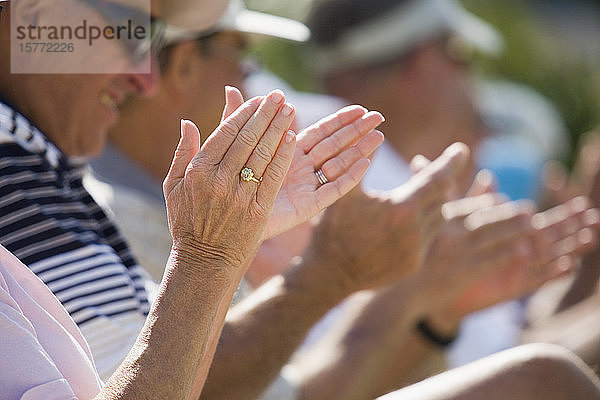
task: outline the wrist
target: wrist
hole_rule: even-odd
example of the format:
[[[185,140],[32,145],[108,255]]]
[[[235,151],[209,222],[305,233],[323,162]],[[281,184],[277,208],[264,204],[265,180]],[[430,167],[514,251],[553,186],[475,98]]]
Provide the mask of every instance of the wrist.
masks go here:
[[[189,241],[183,242],[173,243],[168,262],[167,267],[171,274],[183,277],[193,284],[205,286],[210,279],[216,283],[234,282],[244,271],[243,264],[231,257],[225,256],[222,252],[210,251],[205,247]]]
[[[298,257],[293,260],[290,268],[284,275],[287,289],[299,293],[303,293],[314,301],[314,299],[318,299],[318,303],[323,306],[325,312],[339,303],[353,292],[345,284],[340,282],[328,273],[331,266],[325,264],[319,257],[315,257],[310,254],[306,254],[302,257]]]

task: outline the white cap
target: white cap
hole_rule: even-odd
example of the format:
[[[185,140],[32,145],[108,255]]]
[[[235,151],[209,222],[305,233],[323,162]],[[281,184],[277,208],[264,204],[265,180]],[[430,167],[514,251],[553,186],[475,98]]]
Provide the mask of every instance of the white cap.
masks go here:
[[[196,37],[203,33],[208,34],[221,31],[232,31],[244,33],[262,35],[286,39],[298,42],[306,42],[310,37],[310,31],[307,26],[300,22],[290,19],[259,12],[248,10],[242,0],[232,0],[224,14],[218,22],[209,28],[205,27],[202,29],[188,29],[184,30],[169,26],[167,30],[167,42],[173,42],[188,38]]]
[[[321,70],[332,70],[345,65],[359,65],[401,55],[416,45],[446,32],[454,33],[466,42],[489,54],[498,55],[503,49],[504,44],[501,35],[490,25],[465,9],[456,0],[413,0],[396,8],[385,14],[362,23],[344,32],[335,42],[330,45],[316,47],[317,64]]]

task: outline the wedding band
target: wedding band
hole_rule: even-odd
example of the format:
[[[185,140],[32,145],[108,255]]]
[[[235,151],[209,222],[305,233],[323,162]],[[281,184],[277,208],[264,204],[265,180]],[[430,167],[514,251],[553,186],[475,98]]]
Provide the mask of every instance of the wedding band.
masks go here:
[[[252,169],[246,167],[245,166],[240,173],[240,177],[242,181],[249,182],[254,182],[260,185],[262,181],[262,177],[258,179],[256,178]]]
[[[319,169],[315,171],[315,174],[320,184],[323,185],[327,184],[329,182],[328,180],[321,169]]]

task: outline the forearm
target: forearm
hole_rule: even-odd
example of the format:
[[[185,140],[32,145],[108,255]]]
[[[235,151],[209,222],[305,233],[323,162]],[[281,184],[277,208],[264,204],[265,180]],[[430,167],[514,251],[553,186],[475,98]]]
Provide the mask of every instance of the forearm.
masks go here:
[[[529,343],[546,342],[558,344],[570,350],[579,356],[589,365],[596,369],[598,374],[597,367],[600,363],[600,312],[600,292],[593,296],[558,314],[552,316],[529,328],[521,334],[521,343]]]
[[[254,399],[261,394],[276,376],[295,350],[301,343],[311,327],[330,309],[341,301],[349,293],[325,275],[326,267],[316,260],[307,258],[291,269],[284,275],[272,279],[231,310],[228,316],[202,396],[203,399]]]
[[[539,344],[515,348],[449,371],[383,397],[379,400],[492,400],[571,399],[596,399],[600,397],[600,383],[590,370],[582,362],[565,350],[556,346]]]
[[[332,331],[315,347],[299,358],[296,368],[302,376],[302,399],[329,399],[333,398],[346,400],[372,398],[411,379],[409,376],[416,366],[436,352],[434,348],[416,338],[414,332],[414,326],[422,306],[416,292],[411,290],[408,285],[389,288],[368,296],[363,294],[355,296],[346,306],[347,310],[343,319],[336,324],[336,328]]]
[[[442,372],[446,370],[446,359],[444,350],[426,339],[419,333],[413,329],[403,343],[395,352],[395,356],[390,361],[387,366],[382,369],[373,386],[375,397],[407,386]]]
[[[146,323],[133,348],[121,366],[109,380],[97,399],[162,398],[185,399],[189,396],[194,380],[203,381],[209,368],[220,331],[222,327],[225,313],[220,310],[223,303],[227,303],[231,300],[232,290],[241,273],[238,268],[216,261],[212,262],[205,260],[201,263],[194,261],[200,258],[183,254],[172,253],[170,265],[161,285],[160,291],[147,319]]]

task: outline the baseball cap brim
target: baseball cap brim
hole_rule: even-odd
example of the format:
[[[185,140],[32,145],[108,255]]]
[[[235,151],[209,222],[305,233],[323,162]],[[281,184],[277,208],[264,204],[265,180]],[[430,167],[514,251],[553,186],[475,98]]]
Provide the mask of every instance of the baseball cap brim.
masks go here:
[[[212,25],[195,26],[187,28],[171,24],[167,27],[166,40],[171,43],[181,40],[188,39],[221,31],[230,31],[285,39],[298,42],[306,42],[310,37],[310,31],[308,27],[302,23],[294,20],[264,13],[248,10],[242,0],[232,0],[218,21],[214,21]]]
[[[448,16],[448,29],[460,36],[465,42],[469,43],[482,52],[491,55],[497,56],[503,51],[504,43],[502,36],[495,28],[477,16],[463,8],[453,1],[448,1],[446,13]]]
[[[401,55],[420,43],[424,42],[444,33],[452,33],[482,52],[492,55],[499,55],[505,46],[501,35],[490,25],[465,9],[455,0],[416,0],[401,5],[385,14],[369,20],[347,30],[333,43],[321,46],[317,45],[315,49],[315,67],[324,71],[328,71],[345,66],[376,62]]]
[[[218,30],[227,30],[245,33],[261,35],[285,39],[298,42],[306,42],[310,37],[310,31],[307,26],[300,22],[290,19],[277,16],[249,10],[243,8],[229,12],[233,8],[230,8],[216,26]]]

